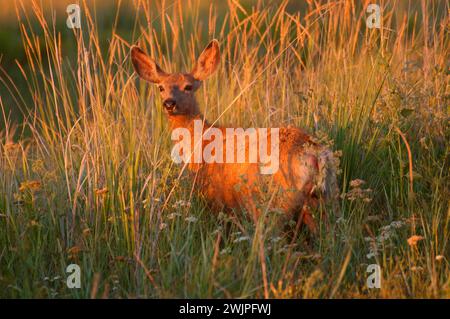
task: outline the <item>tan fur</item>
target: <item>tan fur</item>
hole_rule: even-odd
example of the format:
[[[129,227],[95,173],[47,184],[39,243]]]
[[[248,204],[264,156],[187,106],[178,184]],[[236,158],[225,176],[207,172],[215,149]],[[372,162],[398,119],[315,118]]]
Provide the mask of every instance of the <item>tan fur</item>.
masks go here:
[[[279,169],[274,175],[264,175],[260,174],[258,163],[189,163],[189,169],[200,193],[204,196],[214,209],[220,210],[243,209],[250,211],[255,222],[265,208],[282,210],[286,220],[297,217],[308,226],[312,232],[316,232],[317,227],[309,207],[316,207],[322,194],[328,199],[332,199],[337,193],[334,159],[331,151],[317,144],[308,135],[298,128],[280,128],[279,135]],[[136,71],[143,78],[160,86],[163,102],[170,100],[176,102],[176,107],[166,110],[171,129],[180,128],[188,128],[191,132],[191,137],[194,136],[194,120],[198,119],[204,121],[194,96],[194,92],[205,78],[213,73],[218,66],[220,57],[218,43],[214,39],[202,53],[192,72],[184,74],[179,73],[167,74],[137,47],[132,48],[132,60]],[[207,130],[210,126],[205,120],[203,130]],[[225,145],[225,128],[220,128],[222,131]],[[203,141],[202,150],[205,145],[210,141]],[[184,90],[188,84],[192,90]],[[245,145],[248,152],[249,143]],[[226,147],[224,151],[226,157]],[[269,137],[269,146],[271,142]]]

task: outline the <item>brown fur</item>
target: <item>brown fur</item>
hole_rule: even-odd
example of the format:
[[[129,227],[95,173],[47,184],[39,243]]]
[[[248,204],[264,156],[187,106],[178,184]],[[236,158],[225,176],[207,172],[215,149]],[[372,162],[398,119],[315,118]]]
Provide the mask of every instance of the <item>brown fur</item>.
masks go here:
[[[318,206],[317,193],[336,192],[335,174],[329,162],[333,160],[331,151],[315,143],[308,135],[298,128],[280,128],[279,135],[279,169],[274,175],[262,175],[259,171],[259,163],[253,163],[190,163],[189,168],[200,192],[215,209],[244,209],[250,212],[256,221],[266,207],[282,210],[286,220],[296,217],[306,224],[312,232],[316,232],[317,227],[309,207]],[[142,78],[159,85],[164,106],[166,101],[174,101],[177,105],[165,108],[171,128],[188,128],[191,132],[191,137],[194,137],[194,119],[204,120],[200,112],[193,92],[200,87],[201,81],[214,72],[219,63],[219,51],[218,42],[214,40],[208,46],[201,55],[192,72],[184,74],[179,73],[167,74],[150,58],[137,47],[132,48],[132,60],[136,71]],[[203,131],[207,130],[210,126],[205,120]],[[219,128],[222,130],[225,144],[225,128]],[[205,145],[210,141],[203,141],[202,150]],[[248,153],[249,143],[245,144]],[[224,151],[226,156],[226,147]]]

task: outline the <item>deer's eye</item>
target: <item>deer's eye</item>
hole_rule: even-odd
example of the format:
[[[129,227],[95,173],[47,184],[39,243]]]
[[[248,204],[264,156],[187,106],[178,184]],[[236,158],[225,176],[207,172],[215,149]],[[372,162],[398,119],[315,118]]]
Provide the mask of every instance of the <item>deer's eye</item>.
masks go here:
[[[193,89],[192,85],[187,85],[184,87],[184,91],[192,91],[192,87]]]
[[[162,92],[164,91],[164,87],[163,86],[159,86],[159,91]]]

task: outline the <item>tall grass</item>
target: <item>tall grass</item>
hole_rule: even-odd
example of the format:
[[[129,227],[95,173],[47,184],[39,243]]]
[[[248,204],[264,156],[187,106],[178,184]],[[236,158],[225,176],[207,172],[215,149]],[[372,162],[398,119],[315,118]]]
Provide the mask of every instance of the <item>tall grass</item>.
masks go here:
[[[382,1],[382,29],[368,29],[365,24],[367,1],[309,1],[301,5],[287,1],[222,2],[186,1],[117,1],[114,5],[81,1],[82,30],[69,30],[57,20],[65,21],[64,11],[47,11],[51,2],[21,0],[15,5],[26,61],[16,63],[28,88],[24,90],[2,68],[1,81],[9,95],[0,97],[3,127],[0,133],[0,297],[98,298],[157,297],[265,297],[257,240],[263,238],[269,297],[281,298],[388,298],[450,298],[449,210],[448,49],[448,3],[444,1]],[[256,226],[240,215],[212,214],[195,192],[195,188],[170,159],[170,136],[155,88],[136,79],[129,60],[129,47],[138,42],[166,71],[189,70],[200,51],[214,37],[221,42],[222,62],[220,69],[196,94],[208,121],[239,127],[300,126],[341,154],[341,217],[329,216],[329,225],[322,224],[319,237],[311,238],[303,230],[294,242],[271,222]],[[67,265],[73,263],[81,266],[82,289],[68,289],[65,283]],[[379,264],[382,271],[381,289],[369,289],[366,284],[368,264]],[[104,14],[115,16],[111,34],[99,33],[99,22]],[[117,32],[122,16],[134,17],[127,35]],[[10,115],[13,110],[23,112],[24,123],[11,122]],[[416,234],[424,239],[409,245],[407,239]],[[276,211],[268,215],[269,222],[276,219]]]

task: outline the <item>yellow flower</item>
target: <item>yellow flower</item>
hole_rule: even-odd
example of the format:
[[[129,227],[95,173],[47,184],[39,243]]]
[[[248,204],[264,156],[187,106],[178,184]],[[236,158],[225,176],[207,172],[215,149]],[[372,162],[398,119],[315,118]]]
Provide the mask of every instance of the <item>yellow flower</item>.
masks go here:
[[[19,191],[23,192],[27,190],[36,191],[40,189],[41,188],[41,184],[40,182],[35,180],[30,180],[32,181],[26,181],[21,183],[19,190]]]
[[[20,149],[20,144],[15,143],[11,142],[9,142],[4,145],[4,147],[6,152],[11,151],[11,152]]]
[[[416,235],[414,235],[410,237],[407,241],[410,246],[416,246],[418,242],[424,239],[424,237],[422,236]]]
[[[29,224],[31,227],[36,226],[41,226],[39,222],[35,220],[31,220],[29,223]]]
[[[78,246],[74,246],[70,248],[67,251],[68,254],[71,255],[77,255],[81,250],[82,249]]]
[[[95,189],[95,191],[94,191],[96,195],[100,195],[98,196],[104,195],[108,193],[108,189],[106,187],[99,189]]]
[[[365,181],[361,179],[357,179],[350,181],[350,187],[355,188],[359,187],[365,184]]]
[[[87,228],[83,230],[82,233],[84,237],[85,237],[89,236],[91,232],[90,228]]]

